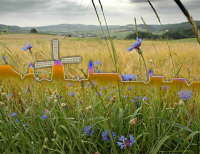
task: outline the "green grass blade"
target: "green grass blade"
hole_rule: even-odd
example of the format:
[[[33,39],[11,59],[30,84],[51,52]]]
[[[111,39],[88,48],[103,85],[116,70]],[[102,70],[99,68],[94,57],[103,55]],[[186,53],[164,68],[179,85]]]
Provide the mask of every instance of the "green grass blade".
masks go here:
[[[175,76],[175,79],[177,77],[180,72],[182,67],[185,62],[185,60],[181,65]]]

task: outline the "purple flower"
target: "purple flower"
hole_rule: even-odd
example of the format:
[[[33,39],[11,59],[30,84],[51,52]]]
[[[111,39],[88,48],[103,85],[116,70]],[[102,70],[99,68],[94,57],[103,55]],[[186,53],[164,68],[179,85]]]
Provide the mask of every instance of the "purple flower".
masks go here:
[[[99,92],[100,96],[102,96],[102,92],[101,91]],[[95,94],[98,96],[98,93]]]
[[[48,117],[46,115],[45,111],[43,111],[43,117],[44,119],[48,119]]]
[[[180,95],[178,96],[184,100],[190,100],[190,98],[191,98],[193,94],[192,91],[188,90],[180,90],[182,91],[178,91],[180,92],[176,94]]]
[[[30,87],[31,86],[27,85],[27,93],[30,92]]]
[[[167,90],[169,87],[170,86],[164,85],[163,84],[162,89]]]
[[[27,47],[24,46],[22,47],[23,51],[27,51]]]
[[[73,86],[73,83],[69,83],[68,86],[71,87]]]
[[[124,95],[124,99],[128,98],[127,97],[127,95]]]
[[[96,85],[96,82],[94,81],[92,81],[93,85]]]
[[[139,42],[133,42],[135,43],[131,44],[131,47],[127,48],[127,51],[133,51],[131,50],[135,49],[139,50],[140,45],[141,47],[142,39],[140,37],[139,39],[137,38],[135,39]]]
[[[19,121],[16,117],[16,121],[18,124]]]
[[[12,113],[12,117],[18,116],[17,115],[17,113]],[[10,114],[8,114],[8,117],[10,117]]]
[[[102,134],[103,140],[108,141],[106,142],[110,142],[110,138],[109,133],[106,129]],[[115,134],[112,130],[111,133],[113,137],[113,139],[114,139],[116,135]]]
[[[143,99],[144,99],[145,102],[147,99],[146,95]]]
[[[87,83],[86,82],[85,87],[89,87],[89,84]]]
[[[104,86],[104,90],[108,89],[108,88],[107,84],[105,88]]]
[[[102,73],[101,69],[100,71],[99,69],[98,73]]]
[[[131,86],[127,89],[130,90],[134,87]]]
[[[38,73],[35,73],[35,77],[37,78],[38,77]]]
[[[124,75],[120,75],[122,79],[122,81],[128,81],[135,80],[136,79],[135,75],[129,74],[125,75],[127,74],[122,74]]]
[[[111,99],[111,96],[107,98],[107,99]]]
[[[122,142],[117,142],[118,145],[121,146],[120,149],[126,148],[130,148],[134,142],[136,142],[134,139],[133,135],[129,134],[130,140],[126,140],[128,139],[126,138],[125,137],[121,135],[121,138],[120,136],[118,140]]]
[[[142,96],[140,96],[139,99],[142,100]]]
[[[101,61],[96,61],[96,64],[100,65],[101,63]]]
[[[83,131],[84,135],[86,132],[87,135],[91,135],[94,134],[94,129],[95,128],[91,129],[91,125],[89,125],[85,127]]]
[[[29,43],[27,43],[27,49],[31,50],[29,49],[33,48],[31,44]]]
[[[137,80],[141,79],[140,78],[138,74],[137,76]]]
[[[137,101],[134,99],[131,101],[134,103]]]
[[[77,93],[75,92],[71,92],[70,91],[69,96],[73,96]]]
[[[3,57],[4,61],[8,66],[8,63],[4,55]]]
[[[29,43],[27,43],[27,47],[25,46],[22,47],[22,48],[24,51],[31,50],[31,48],[33,48],[31,44]]]
[[[19,128],[23,129],[23,127],[27,127],[29,125],[27,124],[24,125],[24,124],[21,125],[24,126]]]

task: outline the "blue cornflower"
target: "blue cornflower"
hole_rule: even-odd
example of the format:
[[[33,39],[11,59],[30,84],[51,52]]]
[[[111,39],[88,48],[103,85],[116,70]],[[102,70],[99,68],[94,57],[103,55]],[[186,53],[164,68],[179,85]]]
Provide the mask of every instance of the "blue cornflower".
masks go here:
[[[100,65],[101,63],[101,61],[96,61],[96,64]]]
[[[124,99],[128,98],[127,97],[127,95],[124,95]]]
[[[168,85],[163,85],[162,88],[163,89],[166,91],[169,87]]]
[[[186,101],[186,100],[190,100],[190,98],[191,98],[193,94],[192,91],[188,90],[180,90],[182,91],[178,91],[180,92],[176,94],[180,95],[178,96],[181,98]]]
[[[48,117],[46,115],[45,111],[41,111],[43,112],[43,117],[42,117],[39,115],[40,118],[48,119]]]
[[[122,81],[131,81],[136,79],[135,75],[129,74],[122,74],[124,75],[120,75],[122,79]]]
[[[27,47],[23,46],[22,49],[25,51],[27,51]]]
[[[96,82],[94,81],[92,81],[93,85],[96,85]]]
[[[71,87],[73,86],[73,83],[69,83],[68,86]]]
[[[111,99],[111,96],[107,98],[107,99]]]
[[[98,73],[102,73],[102,70],[99,70]]]
[[[45,111],[43,111],[43,117],[44,119],[48,119],[48,117],[46,115]]]
[[[27,85],[27,92],[26,90],[27,93],[30,92],[30,87],[31,86]]]
[[[137,38],[135,39],[139,42],[133,42],[135,43],[131,44],[132,47],[127,48],[127,51],[133,51],[131,50],[135,49],[139,50],[140,45],[141,47],[142,39],[140,37],[139,39]]]
[[[3,56],[4,61],[8,66],[8,63],[5,56]]]
[[[134,87],[131,86],[127,89],[130,90]]]
[[[22,48],[24,51],[31,50],[31,48],[33,48],[31,44],[29,43],[27,43],[27,47],[25,46],[22,47]]]
[[[12,113],[12,117],[15,117],[17,116],[17,113]],[[16,122],[18,123],[20,121],[16,118]],[[8,117],[10,117],[10,114],[8,114]],[[13,121],[11,119],[11,125]]]
[[[108,142],[110,142],[110,138],[109,133],[106,129],[102,134],[103,140],[104,140]],[[112,130],[111,133],[113,137],[113,139],[114,139],[116,135]]]
[[[134,76],[131,74],[127,74],[126,77],[128,81],[129,81],[133,80]]]
[[[16,121],[18,124],[19,121],[16,117]]]
[[[77,93],[75,92],[71,92],[70,91],[69,96],[73,96]]]
[[[37,78],[38,77],[38,73],[35,73],[35,77]]]
[[[134,99],[131,101],[134,103],[137,101]]]
[[[102,96],[102,92],[101,91],[99,92],[100,96]],[[98,96],[98,93],[95,94]]]
[[[17,113],[12,113],[12,117],[18,116],[17,115]],[[8,114],[8,117],[10,117],[10,114]]]
[[[142,96],[140,96],[139,99],[142,100]]]
[[[122,79],[122,81],[127,81],[128,80],[126,74],[122,74],[124,75],[120,75]]]
[[[143,99],[144,99],[145,102],[147,99],[147,97],[145,95]]]
[[[89,87],[89,84],[87,83],[86,82],[85,87]]]
[[[23,125],[19,128],[23,129],[23,127],[27,127],[29,125],[27,124],[21,124]]]
[[[136,142],[134,139],[133,135],[129,134],[130,140],[127,140],[127,138],[125,138],[122,134],[121,137],[120,136],[118,140],[122,142],[117,142],[118,145],[121,146],[120,149],[126,148],[130,148],[134,142]]]
[[[91,129],[91,125],[89,125],[85,127],[83,131],[84,135],[86,132],[87,135],[91,135],[94,134],[94,129],[95,128]]]
[[[105,88],[104,86],[104,90],[108,89],[108,88],[107,84]]]

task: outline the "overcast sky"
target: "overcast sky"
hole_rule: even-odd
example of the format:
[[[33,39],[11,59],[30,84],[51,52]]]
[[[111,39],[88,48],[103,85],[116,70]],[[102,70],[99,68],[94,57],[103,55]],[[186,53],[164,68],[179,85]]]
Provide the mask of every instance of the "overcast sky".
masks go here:
[[[65,23],[72,24],[86,24],[99,25],[91,0],[0,0],[0,24],[15,25],[23,27],[28,26],[38,26],[53,25]],[[134,24],[134,17],[136,17],[138,24],[142,23],[141,16],[147,24],[159,24],[159,23],[154,13],[149,4],[146,0],[100,0],[103,6],[107,21],[108,25],[119,25]],[[183,22],[187,21],[185,16],[184,16],[174,0],[151,0],[151,1],[159,16],[161,20],[162,24],[170,24]],[[182,2],[187,9],[194,20],[200,20],[200,0],[182,0]],[[94,2],[100,15],[100,19],[103,25],[103,19],[98,0],[94,0]]]

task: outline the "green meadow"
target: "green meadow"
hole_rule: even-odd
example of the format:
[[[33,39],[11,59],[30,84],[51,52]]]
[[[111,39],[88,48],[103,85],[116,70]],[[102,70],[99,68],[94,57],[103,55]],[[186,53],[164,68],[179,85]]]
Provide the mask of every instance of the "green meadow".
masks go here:
[[[39,34],[12,34],[0,35],[0,65],[10,65],[14,70],[22,75],[28,74],[30,64],[39,61],[52,61],[52,47],[51,43],[52,39],[59,39],[59,59],[64,57],[81,56],[83,61],[78,64],[64,64],[65,79],[74,79],[77,75],[82,79],[78,82],[59,82],[59,80],[48,82],[39,82],[35,80],[18,81],[12,78],[0,78],[0,153],[11,154],[41,153],[56,154],[69,154],[106,154],[110,153],[115,154],[146,154],[169,153],[185,153],[198,154],[200,151],[200,100],[199,89],[195,87],[185,88],[179,85],[173,87],[165,85],[159,86],[155,84],[142,86],[130,84],[130,81],[147,81],[150,70],[154,76],[163,76],[165,81],[170,81],[174,78],[185,78],[188,83],[200,80],[200,69],[199,65],[200,59],[199,33],[193,20],[185,8],[180,4],[178,0],[175,0],[190,23],[197,39],[169,40],[147,40],[142,38],[135,40],[117,40],[98,38],[76,38],[70,37]],[[103,81],[83,81],[87,78],[90,60],[92,61],[93,69],[99,73],[107,73],[114,72],[119,73],[123,82],[116,84],[112,82],[106,83]],[[33,70],[38,78],[51,79],[52,73],[52,67]],[[160,23],[158,16],[152,5],[151,6]],[[94,5],[94,8],[98,18],[98,13]],[[102,5],[99,0],[103,14]]]

